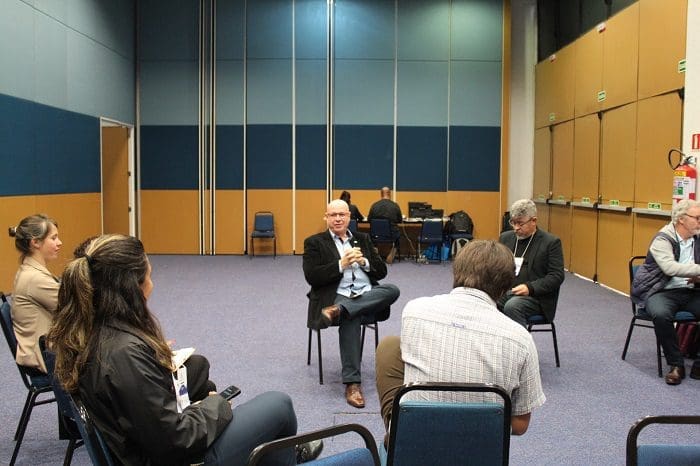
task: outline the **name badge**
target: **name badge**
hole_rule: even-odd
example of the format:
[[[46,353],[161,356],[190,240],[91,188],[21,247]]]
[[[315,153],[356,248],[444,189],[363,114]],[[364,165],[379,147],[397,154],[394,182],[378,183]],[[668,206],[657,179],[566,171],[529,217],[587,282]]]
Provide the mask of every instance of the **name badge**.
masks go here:
[[[187,370],[184,365],[179,367],[176,373],[173,377],[173,382],[175,390],[176,395],[177,407],[178,413],[182,413],[184,409],[190,405],[190,400],[188,395],[187,382]]]
[[[515,264],[515,275],[518,276],[525,258],[521,257],[516,257],[514,258]]]

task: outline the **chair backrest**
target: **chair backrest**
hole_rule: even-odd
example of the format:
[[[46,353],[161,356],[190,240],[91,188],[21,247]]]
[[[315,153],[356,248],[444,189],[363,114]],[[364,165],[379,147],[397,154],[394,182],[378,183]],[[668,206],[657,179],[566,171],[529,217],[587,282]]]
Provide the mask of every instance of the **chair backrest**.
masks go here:
[[[378,218],[374,218],[370,220],[370,235],[372,240],[385,241],[393,241],[393,239],[390,221],[388,219]]]
[[[420,240],[422,242],[437,242],[442,241],[443,237],[443,225],[442,220],[425,220],[422,225],[421,229]]]
[[[626,445],[626,466],[649,466],[663,464],[678,466],[694,466],[700,464],[700,444],[689,444],[683,445],[674,440],[665,444],[638,444],[638,437],[643,428],[651,424],[690,424],[700,426],[700,416],[648,416],[637,421],[629,430]]]
[[[76,422],[85,446],[94,465],[101,466],[113,466],[113,462],[109,450],[100,433],[95,426],[85,408],[79,400],[66,393],[72,412],[72,417]]]
[[[631,298],[633,280],[638,270],[647,256],[632,256],[628,262],[628,268],[630,292],[630,300],[632,304],[632,311],[635,316],[637,312],[637,308],[634,302]]]
[[[351,219],[349,223],[348,229],[353,233],[353,234],[357,232],[357,220],[355,219]]]
[[[16,358],[17,342],[13,326],[11,314],[11,307],[9,302],[4,294],[0,292],[0,297],[1,301],[0,306],[1,319],[0,323],[7,343],[12,353],[14,359]]]
[[[368,429],[358,424],[342,424],[288,437],[261,444],[252,451],[247,466],[256,466],[261,463],[267,454],[282,449],[293,447],[299,444],[335,436],[350,432],[355,432],[361,436],[365,444],[363,448],[357,448],[345,451],[326,457],[304,463],[309,466],[380,466],[379,454],[374,438]]]
[[[392,412],[389,446],[387,456],[387,466],[396,465],[401,466],[471,464],[507,465],[509,460],[511,403],[509,395],[498,386],[486,384],[442,383],[421,383],[409,383],[400,388],[395,397]],[[401,400],[405,395],[414,391],[466,392],[482,394],[494,394],[498,401],[460,402]]]
[[[259,231],[264,231],[268,232],[270,231],[274,231],[274,217],[272,212],[267,211],[255,212],[254,230]]]

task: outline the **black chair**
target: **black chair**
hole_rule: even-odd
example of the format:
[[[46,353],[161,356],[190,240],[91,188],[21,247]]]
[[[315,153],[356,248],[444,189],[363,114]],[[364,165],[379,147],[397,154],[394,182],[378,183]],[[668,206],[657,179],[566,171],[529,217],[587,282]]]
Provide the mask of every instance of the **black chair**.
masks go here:
[[[366,315],[362,316],[362,322],[361,341],[362,343],[360,356],[362,356],[366,331],[368,328],[374,331],[375,349],[378,345],[379,340],[378,331],[378,323],[387,320],[390,316],[390,306],[383,311],[376,313],[373,315]],[[319,369],[319,383],[323,384],[322,346],[321,339],[321,334],[322,328],[314,328],[308,327],[307,363],[310,366],[311,360],[312,332],[317,332],[317,342]]]
[[[28,391],[27,396],[14,437],[16,442],[10,462],[10,466],[14,465],[33,409],[36,406],[55,402],[55,398],[38,399],[40,395],[53,392],[48,375],[42,373],[32,368],[26,367],[16,364],[23,382]],[[13,327],[10,304],[5,295],[0,292],[0,297],[1,301],[0,310],[1,317],[0,322],[6,340],[11,352],[13,360],[16,360],[17,342]]]
[[[631,427],[627,437],[626,448],[626,466],[633,466],[671,465],[678,466],[695,466],[700,464],[700,444],[681,445],[677,444],[638,444],[638,437],[643,428],[651,424],[685,424],[700,425],[700,416],[688,416],[672,415],[670,416],[648,416],[639,420]]]
[[[624,346],[621,359],[625,360],[629,346],[634,327],[642,327],[654,330],[652,317],[646,313],[645,309],[636,305],[631,299],[632,317]],[[630,288],[630,293],[632,288],[632,284],[635,275],[642,262],[645,260],[645,256],[633,256],[628,263],[628,268]],[[698,322],[694,314],[686,311],[678,311],[674,317],[674,323]],[[658,376],[662,377],[661,345],[658,339],[656,339],[656,349]]]
[[[272,212],[266,211],[255,212],[254,228],[251,234],[251,252],[250,259],[255,255],[254,250],[255,239],[273,239],[273,258],[276,258],[276,238],[274,226],[274,217]]]
[[[544,315],[532,315],[527,318],[527,330],[530,332],[551,332],[552,334],[553,343],[556,365],[556,367],[560,367],[560,363],[557,340],[556,331],[555,325],[553,321],[549,321]],[[547,328],[533,328],[533,326],[550,326]]]
[[[348,229],[353,234],[357,233],[358,227],[357,220],[353,219],[352,218],[349,222]]]
[[[80,400],[67,394],[76,424],[84,441],[84,444],[94,466],[113,466],[114,464],[109,450],[101,434],[92,421],[87,411],[80,401]]]
[[[427,219],[422,223],[421,232],[418,238],[418,255],[417,260],[421,255],[420,250],[421,244],[435,245],[437,249],[438,262],[442,262],[443,227],[443,223],[441,219]]]
[[[391,223],[388,219],[378,218],[370,219],[370,237],[375,246],[382,244],[391,244],[392,246],[397,248],[397,256],[399,259],[401,255],[400,248],[400,241],[395,237],[391,227]]]
[[[491,465],[507,465],[509,461],[509,450],[511,419],[511,401],[509,395],[499,386],[487,384],[445,383],[419,382],[405,385],[398,390],[393,402],[388,449],[386,453],[386,465],[411,466],[450,466],[458,464]],[[451,397],[465,392],[467,402],[408,400],[403,399],[406,395],[416,391],[449,392]]]
[[[334,426],[261,444],[252,451],[247,466],[256,466],[261,463],[265,455],[273,451],[288,448],[292,448],[296,445],[316,440],[335,436],[350,432],[355,432],[361,436],[364,441],[364,446],[345,451],[305,463],[310,466],[314,465],[335,466],[380,466],[378,451],[372,434],[364,427],[358,424],[343,424]]]

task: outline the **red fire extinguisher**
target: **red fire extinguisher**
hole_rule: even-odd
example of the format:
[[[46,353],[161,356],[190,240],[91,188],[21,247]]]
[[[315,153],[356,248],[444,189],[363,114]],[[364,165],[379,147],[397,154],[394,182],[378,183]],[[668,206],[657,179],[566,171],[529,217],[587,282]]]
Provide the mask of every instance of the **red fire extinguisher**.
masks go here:
[[[696,195],[697,173],[694,157],[686,155],[677,149],[671,149],[668,154],[668,162],[670,167],[674,170],[673,185],[673,194],[672,196],[674,204],[684,199],[696,200]],[[677,152],[680,156],[678,164],[674,165],[671,158],[673,152]]]

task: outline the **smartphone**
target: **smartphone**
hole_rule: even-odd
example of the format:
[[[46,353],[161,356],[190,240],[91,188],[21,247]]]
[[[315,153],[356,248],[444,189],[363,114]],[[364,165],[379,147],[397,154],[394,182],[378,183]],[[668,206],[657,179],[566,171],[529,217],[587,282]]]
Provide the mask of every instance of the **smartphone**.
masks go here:
[[[240,394],[241,390],[237,387],[233,385],[231,385],[219,393],[222,397],[229,401]]]

